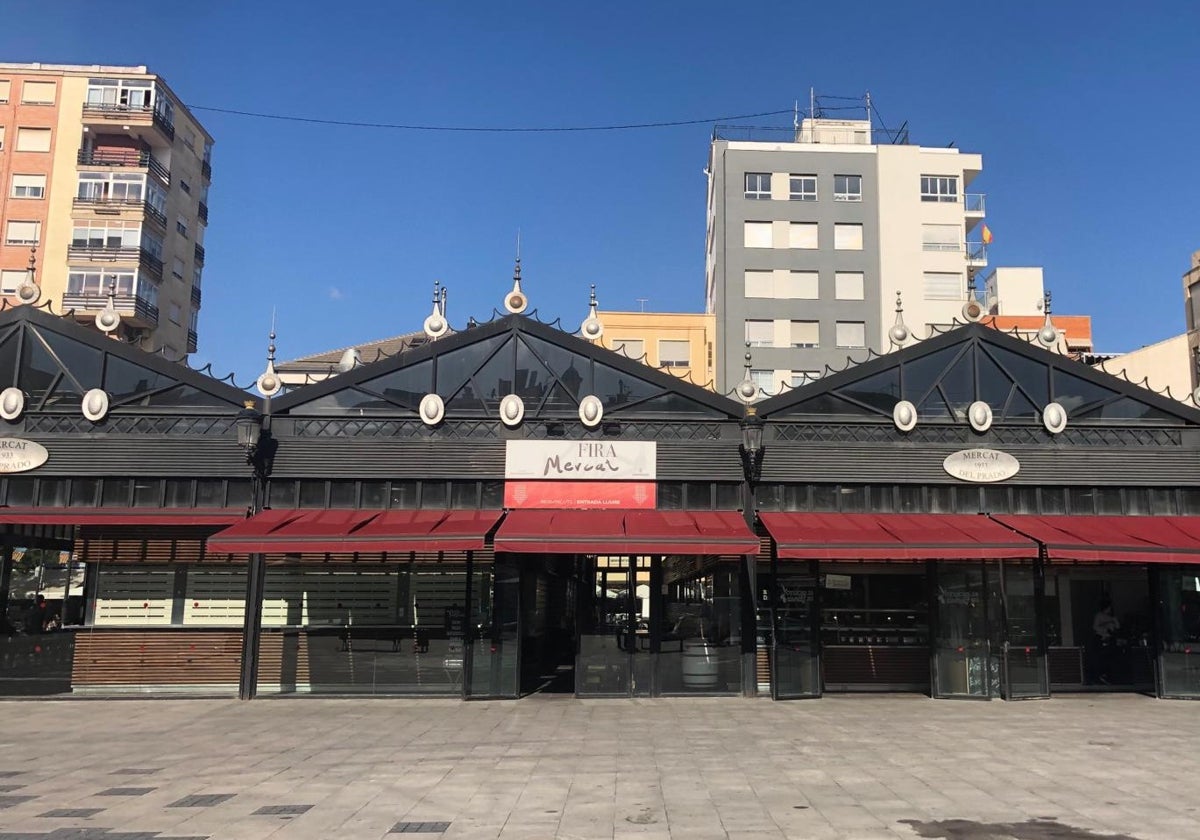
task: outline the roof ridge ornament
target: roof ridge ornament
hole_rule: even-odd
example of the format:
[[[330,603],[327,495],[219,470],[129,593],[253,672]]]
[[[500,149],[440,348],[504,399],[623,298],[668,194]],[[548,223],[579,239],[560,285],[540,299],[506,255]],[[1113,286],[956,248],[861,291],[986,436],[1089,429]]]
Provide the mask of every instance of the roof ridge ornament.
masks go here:
[[[433,294],[432,313],[423,321],[423,330],[429,338],[435,340],[448,332],[449,326],[445,316],[446,289],[440,285],[440,281],[435,279]]]
[[[116,286],[115,281],[111,281],[108,288],[107,301],[106,305],[95,317],[95,325],[100,331],[110,335],[120,326],[121,318],[115,307],[115,300]]]
[[[513,279],[513,288],[504,300],[504,307],[510,314],[522,314],[528,308],[528,299],[522,290],[521,285],[520,233],[518,229],[517,246]]]
[[[760,388],[751,376],[752,356],[749,350],[750,345],[747,342],[747,351],[744,355],[744,378],[736,388],[736,393],[739,399],[745,404],[749,404],[757,400],[761,395]]]
[[[1051,313],[1051,302],[1052,296],[1050,291],[1046,290],[1043,295],[1045,318],[1044,324],[1038,331],[1036,337],[1038,342],[1043,346],[1047,348],[1052,348],[1057,344],[1060,334],[1052,322]]]
[[[257,378],[256,385],[260,393],[269,398],[278,393],[282,388],[283,384],[276,372],[274,366],[276,348],[275,343],[276,337],[274,312],[273,314],[271,330],[269,334],[269,339],[266,370]]]
[[[580,332],[582,336],[590,341],[596,341],[603,335],[603,325],[598,316],[597,309],[597,301],[595,291],[595,284],[591,284],[590,300],[589,307],[589,316],[581,323]]]
[[[16,289],[15,296],[21,304],[30,305],[35,304],[41,296],[41,290],[36,281],[36,254],[37,248],[35,244],[30,249],[26,278]]]
[[[895,307],[896,317],[894,325],[889,329],[888,336],[891,342],[898,348],[903,346],[910,336],[910,333],[903,319],[903,309],[901,292],[897,289],[896,296],[896,305]]]

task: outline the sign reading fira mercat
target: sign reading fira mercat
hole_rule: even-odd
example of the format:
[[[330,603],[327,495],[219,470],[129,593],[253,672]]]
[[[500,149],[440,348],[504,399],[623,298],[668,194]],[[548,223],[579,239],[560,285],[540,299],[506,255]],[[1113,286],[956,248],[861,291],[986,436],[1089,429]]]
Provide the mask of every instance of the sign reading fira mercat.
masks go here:
[[[546,480],[653,481],[656,477],[656,443],[637,441],[582,441],[508,440],[506,444],[505,477],[509,479]]]

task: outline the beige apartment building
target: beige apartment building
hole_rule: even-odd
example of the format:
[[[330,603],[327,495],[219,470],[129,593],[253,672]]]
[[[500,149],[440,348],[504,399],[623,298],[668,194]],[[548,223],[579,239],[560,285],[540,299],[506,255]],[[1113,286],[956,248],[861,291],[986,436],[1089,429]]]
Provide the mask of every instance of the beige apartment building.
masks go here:
[[[196,351],[213,139],[160,77],[141,66],[66,65],[0,63],[0,294],[14,302],[19,288],[31,278],[40,289],[39,304],[49,301],[56,312],[74,309],[77,320],[90,324],[112,294],[115,308],[122,315],[118,336],[175,360]],[[30,278],[31,255],[36,257]]]
[[[601,345],[707,388],[715,389],[716,317],[713,313],[680,313],[599,311],[597,315],[605,328],[600,341]]]

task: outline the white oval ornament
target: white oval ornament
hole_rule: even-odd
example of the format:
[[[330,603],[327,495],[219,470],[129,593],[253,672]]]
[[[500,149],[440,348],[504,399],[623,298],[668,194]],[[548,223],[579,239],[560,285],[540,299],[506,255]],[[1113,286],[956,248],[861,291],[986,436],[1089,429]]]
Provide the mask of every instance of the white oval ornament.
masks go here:
[[[437,338],[445,334],[448,330],[448,324],[446,320],[439,315],[432,314],[425,319],[423,326],[424,331],[430,338]]]
[[[990,428],[993,418],[993,413],[989,405],[983,401],[977,401],[972,403],[968,409],[968,419],[973,429],[978,432],[985,432]]]
[[[274,395],[280,391],[282,387],[282,381],[273,371],[269,371],[262,374],[256,382],[257,389],[265,396],[269,397]]]
[[[0,473],[19,473],[34,469],[45,463],[48,459],[48,452],[44,446],[36,442],[18,438],[0,437]]]
[[[120,314],[114,309],[106,308],[98,312],[95,318],[95,325],[101,332],[110,333],[116,329],[120,324]]]
[[[526,310],[528,303],[527,297],[521,291],[515,290],[507,295],[504,300],[504,305],[507,311],[512,314],[521,314]]]
[[[429,426],[434,426],[441,422],[444,417],[445,409],[443,399],[437,394],[430,393],[424,396],[419,406],[419,413],[422,421]]]
[[[751,380],[746,379],[739,384],[736,391],[737,395],[743,402],[748,403],[754,402],[758,398],[760,391],[758,385]]]
[[[600,338],[603,333],[603,325],[599,318],[593,317],[588,317],[582,323],[580,331],[582,336],[587,339],[594,341]]]
[[[0,392],[0,418],[11,421],[18,419],[24,410],[26,400],[24,392],[15,387],[9,387]]]
[[[593,428],[599,425],[603,417],[603,405],[600,399],[594,395],[589,395],[584,397],[579,406],[579,416],[581,421],[586,427]]]
[[[1050,402],[1044,409],[1042,415],[1043,423],[1047,431],[1055,435],[1064,431],[1067,425],[1067,413],[1065,408],[1060,404],[1056,402]]]
[[[101,389],[91,389],[84,396],[82,402],[82,412],[85,418],[94,423],[103,420],[109,410],[109,398],[106,392]]]
[[[944,459],[943,468],[950,475],[961,480],[974,483],[991,483],[1005,480],[1017,474],[1020,468],[1019,462],[1014,456],[1002,451],[983,448],[956,451]]]
[[[915,406],[912,402],[905,400],[901,400],[895,406],[893,410],[893,419],[896,426],[900,431],[907,432],[912,430],[917,425],[917,410]]]
[[[500,419],[506,426],[514,427],[520,424],[523,418],[525,408],[523,402],[520,397],[514,394],[509,394],[502,399],[499,407]]]
[[[24,304],[33,304],[40,298],[41,292],[40,288],[36,283],[25,281],[19,285],[16,291],[16,296],[19,301]]]
[[[909,336],[909,332],[906,326],[902,324],[894,324],[889,330],[889,337],[892,342],[899,345],[908,340]]]

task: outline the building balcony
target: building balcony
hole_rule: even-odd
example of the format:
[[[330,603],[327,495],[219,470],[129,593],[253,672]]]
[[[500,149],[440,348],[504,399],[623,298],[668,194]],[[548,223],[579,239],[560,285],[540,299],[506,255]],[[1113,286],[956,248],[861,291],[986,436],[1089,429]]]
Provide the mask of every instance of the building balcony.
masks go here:
[[[117,263],[135,263],[145,269],[147,275],[159,281],[162,281],[163,261],[140,247],[112,246],[96,246],[88,244],[73,244],[68,247],[68,259],[94,262]]]
[[[197,243],[194,247],[194,254],[195,262],[200,265],[203,265],[205,260],[205,251],[204,247]]]
[[[201,287],[193,285],[191,289],[191,303],[194,309],[201,309],[202,299]]]
[[[208,206],[205,202],[201,201],[198,204],[198,210],[197,215],[200,221],[207,225],[209,217],[209,211]]]
[[[152,329],[157,326],[159,318],[158,308],[143,296],[134,294],[115,294],[113,300],[114,307],[125,322],[132,326]],[[76,321],[87,322],[94,320],[96,313],[106,308],[109,295],[89,292],[73,293],[68,291],[63,297],[63,309],[72,310]]]
[[[162,112],[153,106],[135,106],[115,104],[85,102],[82,109],[83,123],[88,124],[100,124],[111,130],[120,125],[123,130],[131,132],[136,128],[154,127],[169,144],[174,142],[175,129]]]
[[[168,186],[172,183],[169,169],[147,151],[113,149],[93,150],[81,149],[77,155],[77,162],[80,166],[93,167],[104,167],[108,166],[144,169]]]
[[[982,242],[966,242],[965,248],[966,259],[968,266],[974,268],[988,266],[987,251],[987,245]]]
[[[193,353],[197,352],[198,340],[197,332],[195,330],[189,329],[187,333],[187,353]]]
[[[986,215],[985,206],[985,194],[968,193],[964,195],[964,211],[967,216],[982,217]]]
[[[201,160],[201,170],[202,176],[206,181],[211,181],[212,174],[211,163],[206,160]]]
[[[90,210],[99,215],[119,215],[125,211],[139,211],[144,218],[155,223],[165,230],[167,220],[165,215],[147,202],[140,199],[121,199],[109,197],[75,197],[73,201],[73,208]]]

